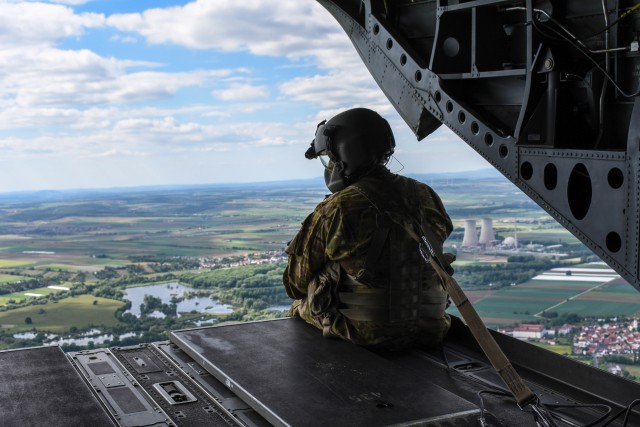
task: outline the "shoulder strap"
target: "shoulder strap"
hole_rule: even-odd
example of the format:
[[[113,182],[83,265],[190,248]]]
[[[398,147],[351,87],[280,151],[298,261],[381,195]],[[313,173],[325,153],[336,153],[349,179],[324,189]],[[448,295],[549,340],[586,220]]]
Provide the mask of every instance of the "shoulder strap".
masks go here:
[[[369,285],[373,280],[373,274],[374,268],[381,255],[391,228],[391,219],[386,211],[382,211],[374,200],[376,197],[371,195],[355,184],[352,188],[365,197],[377,212],[377,228],[371,242],[363,269],[358,274],[356,278]],[[433,246],[434,253],[441,265],[449,274],[453,274],[453,269],[439,246]],[[430,227],[424,227],[422,214],[419,219],[413,217],[413,221],[420,231],[424,233],[428,233],[429,241],[433,242],[437,241]],[[410,222],[402,224],[407,233],[420,245],[421,241],[411,223]],[[413,200],[419,201],[417,183],[413,182],[412,189],[414,193]]]
[[[455,304],[473,335],[494,368],[501,377],[515,398],[521,408],[537,401],[537,397],[524,382],[500,348],[491,334],[455,279],[445,271],[442,255],[438,253],[437,247],[431,244],[433,237],[427,228],[422,228],[421,245],[421,253],[425,261],[431,265],[441,279],[443,286]]]
[[[363,269],[359,271],[356,277],[359,280],[368,285],[372,284],[374,279],[372,271],[373,272],[378,261],[384,249],[391,227],[390,220],[387,214],[383,213],[384,214],[378,215],[377,228],[370,245],[369,248]]]
[[[381,211],[379,207],[368,193],[354,183],[353,188],[364,197],[365,197],[377,212],[377,227],[371,241],[363,268],[357,274],[356,279],[369,286],[374,282],[374,277],[373,272],[378,261],[384,249],[391,227],[391,220],[386,212]]]

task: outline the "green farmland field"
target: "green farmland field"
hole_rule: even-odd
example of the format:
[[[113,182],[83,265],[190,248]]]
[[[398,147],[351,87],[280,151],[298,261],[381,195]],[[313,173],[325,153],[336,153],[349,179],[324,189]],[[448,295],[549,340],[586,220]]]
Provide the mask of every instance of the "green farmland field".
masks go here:
[[[22,291],[0,297],[0,307],[12,299],[18,303],[0,314],[0,324],[14,326],[2,329],[9,338],[13,333],[35,329],[60,333],[74,327],[80,330],[93,326],[118,324],[113,312],[124,303],[91,295],[117,296],[117,290],[135,283],[146,285],[157,279],[161,284],[167,276],[220,274],[226,273],[220,266],[245,257],[280,257],[287,241],[292,239],[303,220],[328,193],[322,179],[297,183],[256,184],[167,189],[135,189],[102,193],[89,192],[66,198],[32,198],[0,204],[0,286],[8,290],[11,282],[27,278],[42,280],[32,286],[42,286],[46,283],[86,289],[86,295],[43,304],[46,298],[26,297]],[[448,249],[462,242],[465,219],[493,218],[496,235],[501,239],[513,235],[516,224],[520,242],[544,246],[557,244],[574,260],[565,264],[590,261],[590,252],[570,247],[578,241],[509,182],[501,178],[423,180],[440,194],[456,227],[446,244]],[[621,315],[640,307],[640,294],[631,295],[627,285],[602,285],[596,282],[561,280],[533,280],[528,278],[547,268],[543,267],[528,269],[515,280],[525,281],[509,287],[490,286],[491,280],[482,281],[470,294],[475,306],[489,325],[502,325],[540,320],[535,315],[545,310],[562,312],[581,310],[581,316],[617,309]],[[261,289],[244,287],[243,282],[229,290],[217,282],[211,282],[223,288],[227,297],[246,311],[241,320],[255,320],[264,317]],[[458,266],[501,268],[515,253],[458,252]],[[145,326],[154,322],[161,331],[165,329],[164,319],[142,319]],[[55,291],[46,287],[25,291],[45,295]],[[553,255],[533,253],[534,258]],[[24,323],[29,316],[33,324]]]
[[[5,305],[11,300],[18,301],[22,301],[28,299],[39,298],[35,296],[25,295],[25,293],[36,294],[44,296],[48,295],[54,292],[58,292],[59,291],[45,287],[41,288],[37,288],[26,291],[17,292],[0,296],[0,306]]]
[[[33,262],[27,261],[16,260],[12,260],[0,259],[0,268],[11,268],[22,267],[33,264]]]
[[[11,283],[28,279],[28,277],[13,275],[0,274],[0,285],[6,283]]]
[[[119,323],[114,314],[116,310],[125,303],[119,301],[86,295],[62,299],[56,303],[39,304],[20,308],[0,313],[0,323],[4,331],[19,332],[31,330],[35,328],[40,331],[46,331],[58,333],[67,332],[72,326],[81,329],[101,325],[114,326]],[[32,324],[25,324],[26,317],[32,318]],[[94,305],[93,300],[99,301]],[[45,310],[42,314],[40,310]]]
[[[49,268],[76,271],[98,271],[106,265],[115,267],[129,264],[130,257],[142,256],[223,257],[263,251],[281,250],[299,228],[302,220],[324,196],[320,186],[297,186],[290,188],[204,188],[195,190],[161,191],[116,194],[111,196],[89,195],[82,199],[65,202],[35,202],[5,211],[0,210],[0,224],[11,232],[0,236],[0,269],[13,269],[21,267]]]
[[[628,316],[636,315],[640,313],[640,304],[634,302],[630,303],[592,300],[583,300],[577,299],[569,301],[562,305],[553,309],[553,311],[560,313],[575,313],[584,316],[593,316],[600,317],[615,316],[619,315]]]
[[[552,345],[540,342],[534,341],[532,344],[545,349],[561,355],[568,355],[572,354],[572,350],[571,346],[567,345]]]
[[[531,280],[523,284],[507,288],[496,290],[474,303],[475,308],[489,326],[502,326],[510,324],[530,322],[541,319],[535,315],[545,311],[549,311],[564,314],[574,313],[582,317],[600,317],[620,315],[631,316],[640,313],[640,294],[628,284],[617,279],[608,283],[579,281],[553,280]],[[459,316],[458,310],[451,306],[448,312]]]

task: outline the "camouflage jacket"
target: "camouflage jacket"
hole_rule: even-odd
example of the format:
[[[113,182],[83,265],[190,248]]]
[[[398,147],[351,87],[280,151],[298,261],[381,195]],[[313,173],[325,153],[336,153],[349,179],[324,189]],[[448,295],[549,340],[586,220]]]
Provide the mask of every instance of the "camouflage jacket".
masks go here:
[[[345,306],[340,300],[338,293],[369,292],[371,287],[352,280],[363,268],[383,211],[393,211],[404,217],[419,220],[431,229],[439,241],[433,243],[441,246],[452,230],[452,224],[438,195],[429,187],[412,179],[390,173],[386,168],[381,167],[341,191],[326,197],[304,221],[301,229],[286,249],[289,259],[283,280],[287,294],[295,300],[289,314],[297,315],[324,331],[325,335],[337,337],[363,345],[374,346],[407,346],[419,344],[432,345],[440,341],[448,329],[449,317],[441,311],[436,317],[422,315],[419,319],[395,322],[353,320],[342,313]],[[443,293],[439,281],[415,251],[408,252],[405,246],[391,247],[389,243],[382,253],[373,272],[377,282],[390,282],[391,287],[400,286],[397,282],[418,281],[425,299],[429,299],[428,292]],[[401,258],[407,261],[408,267],[398,267]],[[397,240],[408,240],[406,233],[402,234]]]

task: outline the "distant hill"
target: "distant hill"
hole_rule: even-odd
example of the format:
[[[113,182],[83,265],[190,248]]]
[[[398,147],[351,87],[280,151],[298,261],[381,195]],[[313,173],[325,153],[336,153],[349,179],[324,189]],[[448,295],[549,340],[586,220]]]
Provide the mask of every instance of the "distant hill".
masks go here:
[[[423,182],[435,181],[464,180],[491,179],[502,179],[507,180],[502,174],[495,169],[491,168],[486,169],[457,172],[436,173],[420,174],[407,174],[405,175]]]
[[[196,190],[213,189],[264,189],[269,188],[274,189],[289,188],[325,188],[324,178],[319,177],[304,179],[277,181],[241,183],[234,183],[166,185],[122,187],[88,189],[46,190],[0,193],[0,204],[11,204],[52,202],[82,199],[100,198],[106,196],[156,192],[166,192]],[[475,180],[482,179],[506,179],[493,168],[460,172],[417,174],[402,174],[428,184],[446,181]]]

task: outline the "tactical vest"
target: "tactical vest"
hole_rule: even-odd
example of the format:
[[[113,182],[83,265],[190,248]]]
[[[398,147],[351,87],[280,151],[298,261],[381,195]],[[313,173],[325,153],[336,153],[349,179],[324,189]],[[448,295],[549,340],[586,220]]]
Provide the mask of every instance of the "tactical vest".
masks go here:
[[[341,303],[339,311],[350,320],[383,323],[409,321],[414,321],[420,318],[438,319],[442,317],[447,306],[448,296],[435,272],[421,258],[418,241],[419,229],[425,222],[423,218],[412,217],[410,212],[415,211],[421,212],[421,208],[403,206],[392,201],[378,202],[374,196],[357,187],[355,189],[369,200],[377,215],[377,228],[370,243],[363,268],[354,276],[342,273],[337,295]],[[415,196],[411,199],[419,200],[414,184]]]

